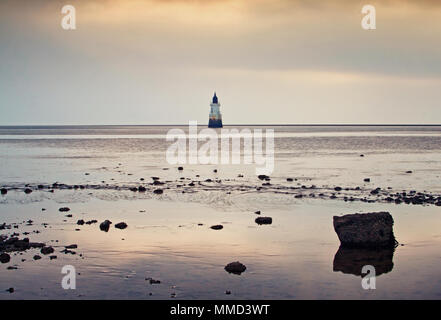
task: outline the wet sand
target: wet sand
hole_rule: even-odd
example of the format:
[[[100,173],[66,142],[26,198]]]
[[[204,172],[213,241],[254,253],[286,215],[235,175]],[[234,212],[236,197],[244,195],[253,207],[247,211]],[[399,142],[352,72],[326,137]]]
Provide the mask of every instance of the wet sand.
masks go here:
[[[33,298],[66,298],[205,299],[233,299],[360,298],[441,298],[441,273],[438,268],[441,255],[439,250],[441,242],[439,208],[433,205],[412,205],[378,202],[346,202],[338,199],[298,198],[288,193],[274,193],[281,201],[277,207],[249,194],[247,190],[210,190],[211,197],[215,193],[225,201],[251,196],[248,208],[217,209],[200,203],[178,200],[178,190],[167,190],[161,195],[153,194],[151,190],[139,193],[128,190],[111,190],[112,194],[121,193],[130,199],[99,200],[100,194],[110,190],[92,190],[57,190],[53,193],[41,189],[26,195],[22,190],[9,191],[0,209],[3,221],[12,226],[5,234],[19,233],[19,238],[27,237],[34,242],[42,242],[54,248],[57,259],[52,260],[35,249],[12,253],[10,262],[1,265],[0,279],[5,290],[13,286],[14,294],[3,290],[2,299]],[[394,232],[401,245],[392,252],[342,252],[332,225],[332,216],[356,212],[381,211],[390,211],[395,220]],[[367,261],[378,267],[377,289],[369,292],[362,289],[360,275],[356,267],[361,261]],[[77,290],[61,289],[61,268],[67,264],[75,266],[77,273]],[[246,271],[240,275],[229,274],[223,268],[232,261],[239,261],[246,265]],[[254,220],[260,216],[272,216],[272,225],[258,225]],[[98,224],[107,219],[113,222],[108,232],[101,231]],[[61,252],[66,245],[76,244],[75,254]],[[115,228],[114,224],[124,221],[129,226],[123,230]],[[99,221],[98,223],[77,225],[79,219]],[[29,196],[37,197],[45,194],[39,201],[27,201]],[[223,230],[214,230],[209,227],[220,224]],[[69,212],[60,212],[59,207],[70,207]],[[35,254],[42,256],[41,260],[32,260]],[[15,270],[7,270],[8,266],[17,266]],[[150,283],[151,278],[161,283]]]

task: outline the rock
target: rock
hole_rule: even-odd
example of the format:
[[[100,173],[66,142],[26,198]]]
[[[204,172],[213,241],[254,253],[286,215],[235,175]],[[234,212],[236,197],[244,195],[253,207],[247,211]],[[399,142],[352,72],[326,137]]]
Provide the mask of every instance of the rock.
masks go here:
[[[127,224],[125,222],[122,222],[115,224],[115,228],[122,229],[123,229],[127,228]]]
[[[51,260],[57,259],[57,256],[56,255],[52,255],[49,257],[50,259]]]
[[[76,244],[72,244],[64,247],[67,249],[74,249],[78,248],[78,245]]]
[[[3,195],[7,194],[8,190],[4,188],[2,188],[1,190],[0,188],[0,193]]]
[[[411,174],[413,172],[410,170],[405,172],[408,174]]]
[[[90,225],[99,222],[96,220],[90,220],[85,223],[88,225]]]
[[[144,280],[149,281],[150,284],[160,284],[161,282],[160,280],[156,280],[152,278],[147,278]]]
[[[179,169],[177,170],[182,171],[183,169],[183,167],[181,166],[177,168]]]
[[[10,293],[13,293],[14,292],[14,288],[10,287],[12,288],[7,289],[6,291]]]
[[[232,294],[231,293],[231,291],[227,290],[226,290],[225,294],[228,295]]]
[[[81,219],[77,221],[77,225],[84,225],[85,223],[86,222],[82,219]]]
[[[362,181],[366,182],[370,182],[370,178],[366,178]]]
[[[364,157],[364,154],[360,154],[360,157]]]
[[[108,220],[106,220],[100,224],[100,230],[107,232],[108,232],[110,225],[111,223],[112,225],[112,222]]]
[[[255,222],[259,225],[268,224],[272,224],[272,218],[270,217],[259,217],[255,219]]]
[[[70,208],[66,207],[59,208],[59,211],[62,212],[66,212],[70,211]]]
[[[342,188],[338,186],[333,189],[338,192],[342,190]]]
[[[225,266],[225,270],[229,273],[231,273],[239,275],[245,271],[247,267],[238,261],[235,262],[229,263],[229,264]]]
[[[30,247],[29,239],[27,238],[23,238],[25,239],[15,241],[14,243],[14,247],[16,250],[23,251],[29,249]]]
[[[0,262],[3,263],[8,263],[10,260],[10,255],[6,253],[1,253],[0,256]]]
[[[36,260],[42,259],[41,258],[41,256],[37,255],[34,255],[33,259]]]
[[[29,194],[32,193],[32,190],[28,188],[27,188],[24,190],[25,194]]]
[[[155,189],[153,192],[156,194],[163,194],[163,190],[161,189]]]
[[[397,244],[393,232],[393,219],[389,212],[372,212],[374,213],[358,214],[351,214],[339,217],[334,215],[333,220],[334,228],[343,247],[365,248],[388,247],[393,247]]]
[[[267,180],[267,182],[269,178],[270,180],[270,177],[266,175],[258,175],[258,179],[263,180]]]
[[[44,247],[43,247],[40,252],[45,255],[50,254],[54,252],[54,249],[52,247],[48,246]]]
[[[223,229],[223,226],[221,225],[214,225],[210,227],[211,229],[215,230],[219,230]]]
[[[262,214],[261,213],[260,209],[259,211],[255,211],[254,213],[258,215]]]
[[[214,169],[213,172],[216,173],[219,171],[216,169]]]
[[[288,182],[292,182],[293,180],[293,178],[288,178],[286,179]]]
[[[139,188],[138,186],[138,191],[141,192],[146,192],[146,188],[142,186],[140,186]]]

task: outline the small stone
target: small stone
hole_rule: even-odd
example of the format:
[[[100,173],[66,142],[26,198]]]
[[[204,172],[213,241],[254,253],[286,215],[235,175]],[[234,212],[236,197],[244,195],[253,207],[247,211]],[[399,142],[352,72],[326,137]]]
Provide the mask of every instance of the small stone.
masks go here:
[[[293,178],[288,178],[286,179],[288,182],[292,182],[293,180]]]
[[[247,267],[238,261],[235,262],[229,263],[229,264],[225,266],[225,270],[229,273],[231,273],[239,275],[245,271]]]
[[[28,188],[27,188],[24,190],[25,194],[29,194],[32,193],[32,190]]]
[[[223,226],[221,225],[214,225],[210,227],[211,229],[215,230],[219,230],[223,229]]]
[[[178,168],[179,171],[182,171],[183,169],[182,165],[181,167],[180,165]]]
[[[146,188],[142,186],[140,186],[139,188],[138,186],[138,191],[141,192],[146,192]]]
[[[14,292],[14,288],[10,287],[12,288],[7,289],[6,291],[10,293],[13,293]]]
[[[10,260],[10,255],[6,253],[2,253],[1,255],[0,253],[0,262],[3,263],[8,263]]]
[[[161,189],[155,189],[153,192],[156,194],[163,194],[163,190]]]
[[[0,192],[2,195],[6,195],[8,191],[7,189],[3,188],[1,190],[0,188]]]
[[[86,222],[82,219],[81,219],[77,221],[77,225],[84,225],[85,223]]]
[[[34,255],[33,259],[36,260],[42,259],[41,258],[41,256],[37,255]]]
[[[54,249],[52,247],[48,246],[47,247],[43,247],[40,252],[45,255],[50,254],[54,252]]]
[[[62,212],[66,212],[70,211],[70,208],[66,207],[59,208],[59,211]]]
[[[272,218],[270,217],[259,217],[255,219],[255,221],[258,225],[271,224],[272,224]]]
[[[370,178],[366,178],[365,177],[364,182],[370,182],[371,181]]]
[[[254,213],[258,215],[262,214],[261,213],[260,209],[259,211],[255,211]]]
[[[64,247],[67,249],[74,249],[78,248],[78,245],[76,244],[72,244]]]
[[[55,255],[51,255],[50,257],[50,261],[51,260],[57,259],[57,256]]]
[[[111,223],[112,225],[112,222],[108,220],[106,220],[100,224],[100,230],[107,232],[108,232],[110,225]]]
[[[123,229],[127,228],[127,224],[125,222],[122,222],[115,224],[115,228],[122,229]]]
[[[231,291],[227,290],[226,290],[225,294],[228,295],[232,294],[231,293]]]

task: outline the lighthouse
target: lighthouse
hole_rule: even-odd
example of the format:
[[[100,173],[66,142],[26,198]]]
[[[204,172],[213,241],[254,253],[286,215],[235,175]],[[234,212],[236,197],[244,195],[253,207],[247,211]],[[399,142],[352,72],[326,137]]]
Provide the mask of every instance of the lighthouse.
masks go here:
[[[210,108],[209,118],[209,122],[208,127],[211,128],[221,128],[223,127],[222,122],[222,116],[219,109],[220,105],[218,101],[218,97],[216,96],[216,92],[215,92],[210,105],[211,109]]]

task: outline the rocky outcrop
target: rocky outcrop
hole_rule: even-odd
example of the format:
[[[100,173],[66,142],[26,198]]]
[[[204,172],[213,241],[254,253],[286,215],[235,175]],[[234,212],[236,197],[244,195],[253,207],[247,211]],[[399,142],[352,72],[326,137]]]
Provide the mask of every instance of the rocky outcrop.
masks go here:
[[[342,216],[334,216],[333,219],[334,228],[343,247],[352,248],[376,248],[395,247],[397,242],[396,242],[393,231],[393,219],[389,212],[372,212],[374,213],[358,214],[350,214]]]

